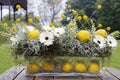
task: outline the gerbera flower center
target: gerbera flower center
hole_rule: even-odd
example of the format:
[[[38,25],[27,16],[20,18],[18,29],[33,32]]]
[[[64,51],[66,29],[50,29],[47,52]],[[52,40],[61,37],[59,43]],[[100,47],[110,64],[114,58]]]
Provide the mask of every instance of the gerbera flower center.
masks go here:
[[[100,44],[102,43],[98,40],[97,42]]]
[[[56,33],[59,34],[59,32]]]
[[[48,40],[49,38],[50,37],[45,37],[45,40]]]
[[[111,43],[113,42],[109,41],[110,44],[113,44]]]

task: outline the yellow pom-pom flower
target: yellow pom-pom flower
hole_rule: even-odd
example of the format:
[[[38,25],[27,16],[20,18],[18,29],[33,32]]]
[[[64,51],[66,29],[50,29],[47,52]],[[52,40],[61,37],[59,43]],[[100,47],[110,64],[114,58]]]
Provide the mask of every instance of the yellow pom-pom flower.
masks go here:
[[[77,19],[79,21],[83,20],[82,19],[82,16],[78,16]]]
[[[28,20],[28,23],[32,23],[33,21],[32,17],[31,19],[30,17]]]
[[[40,33],[38,30],[33,30],[31,31],[27,34],[27,37],[30,39],[37,39],[39,37]]]
[[[16,30],[16,27],[14,26],[11,28],[13,32]]]
[[[88,16],[86,15],[84,15],[83,18],[84,21],[87,21],[88,20]]]
[[[74,23],[70,23],[69,26],[69,28],[73,28],[75,26]]]
[[[71,4],[68,4],[67,7],[69,9],[73,8],[72,7]]]
[[[99,23],[98,26],[98,28],[102,28],[102,24]]]
[[[40,20],[40,16],[36,16],[35,18],[38,22]]]
[[[50,23],[49,26],[50,27],[52,28],[54,26],[53,23]]]
[[[111,29],[110,25],[109,27],[108,25],[107,30],[110,31]]]
[[[98,9],[102,9],[102,5],[98,5],[97,8]]]
[[[91,35],[88,31],[84,30],[80,30],[77,34],[78,41],[79,40],[83,42],[88,42],[90,40],[91,36]]]
[[[19,5],[18,3],[16,6],[16,9],[20,9],[21,7],[20,3]]]
[[[56,25],[59,27],[62,25],[60,22]]]
[[[99,35],[105,38],[107,37],[107,33],[106,30],[102,29],[100,29],[96,31],[95,34],[95,35]]]
[[[78,12],[75,10],[73,10],[73,14],[76,15],[77,15]]]
[[[22,20],[19,18],[17,18],[16,21],[18,23]]]
[[[8,27],[8,23],[4,23],[3,25],[5,28]]]
[[[61,14],[61,18],[64,19],[65,18],[65,14]]]

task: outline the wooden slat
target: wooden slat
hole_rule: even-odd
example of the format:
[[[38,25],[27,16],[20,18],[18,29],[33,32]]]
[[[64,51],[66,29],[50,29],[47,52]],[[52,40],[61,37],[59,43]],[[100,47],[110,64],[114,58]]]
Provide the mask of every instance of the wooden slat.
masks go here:
[[[25,68],[21,66],[16,66],[18,67],[13,67],[10,69],[6,71],[2,74],[0,76],[0,80],[13,80],[15,76],[16,77],[19,73],[20,72]]]
[[[108,72],[119,80],[120,80],[120,71],[114,68],[107,68],[106,71],[108,71]]]
[[[34,80],[35,77],[34,76],[28,77],[26,75],[26,69],[25,69],[13,80]]]

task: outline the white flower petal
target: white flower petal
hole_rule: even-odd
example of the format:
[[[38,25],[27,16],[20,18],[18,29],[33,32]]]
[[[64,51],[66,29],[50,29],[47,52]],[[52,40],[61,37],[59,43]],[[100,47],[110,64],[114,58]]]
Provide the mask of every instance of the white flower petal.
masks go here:
[[[93,39],[93,41],[99,45],[100,47],[101,48],[107,47],[106,46],[106,42],[105,38],[101,37],[103,36],[96,35]]]
[[[53,44],[53,41],[48,41],[43,44],[48,46]]]
[[[54,28],[53,33],[56,37],[59,37],[66,32],[65,31],[63,28]]]
[[[26,26],[26,28],[30,31],[34,30],[36,28],[32,26]]]
[[[109,46],[113,47],[117,47],[117,41],[114,37],[110,36],[107,36],[107,42]]]

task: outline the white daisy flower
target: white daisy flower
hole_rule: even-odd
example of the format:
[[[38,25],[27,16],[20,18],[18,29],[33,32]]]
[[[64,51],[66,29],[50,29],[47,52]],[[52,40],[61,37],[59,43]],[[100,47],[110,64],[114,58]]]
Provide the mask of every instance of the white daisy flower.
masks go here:
[[[56,37],[59,37],[66,32],[65,31],[63,28],[54,28],[53,33]]]
[[[93,41],[99,45],[101,47],[99,48],[104,48],[106,46],[106,42],[105,38],[101,37],[103,36],[96,35],[95,37],[94,35]]]
[[[30,31],[34,30],[36,28],[32,26],[26,26],[26,28]]]
[[[50,32],[43,32],[41,33],[39,38],[41,43],[45,43],[43,44],[48,46],[53,44],[54,38],[53,34]]]
[[[107,42],[109,46],[113,47],[117,47],[117,42],[115,38],[111,36],[107,36]]]
[[[44,30],[47,31],[51,32],[54,28],[55,27],[43,26]]]

